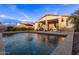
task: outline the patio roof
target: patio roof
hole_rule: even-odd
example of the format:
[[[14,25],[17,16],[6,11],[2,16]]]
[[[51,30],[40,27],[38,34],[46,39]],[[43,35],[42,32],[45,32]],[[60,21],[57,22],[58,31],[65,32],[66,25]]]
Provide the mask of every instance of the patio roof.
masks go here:
[[[40,19],[35,22],[35,23],[42,19],[43,18],[47,16],[60,16],[67,17],[71,17],[71,15],[66,15],[54,14],[46,14],[46,15],[40,18]]]

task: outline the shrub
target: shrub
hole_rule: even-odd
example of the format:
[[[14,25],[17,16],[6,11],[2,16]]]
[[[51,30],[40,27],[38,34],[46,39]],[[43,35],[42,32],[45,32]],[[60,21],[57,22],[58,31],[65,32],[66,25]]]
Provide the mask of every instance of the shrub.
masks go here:
[[[8,26],[7,29],[7,31],[14,31],[15,29],[16,28],[12,26]]]
[[[7,29],[7,31],[20,31],[31,30],[35,30],[33,28],[29,28],[21,27],[20,29],[20,27],[8,26]]]
[[[21,29],[22,31],[27,30],[26,28],[22,27]]]

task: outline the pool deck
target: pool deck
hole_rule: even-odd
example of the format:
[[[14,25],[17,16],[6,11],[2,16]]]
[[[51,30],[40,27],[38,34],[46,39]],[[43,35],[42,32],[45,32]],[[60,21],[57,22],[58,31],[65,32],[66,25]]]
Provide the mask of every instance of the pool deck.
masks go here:
[[[5,48],[4,43],[2,39],[2,34],[0,32],[0,55],[4,55],[5,53]]]
[[[68,32],[68,34],[66,38],[65,37],[64,42],[60,43],[57,48],[56,48],[54,52],[51,53],[51,55],[72,55],[72,53],[73,41],[74,31],[70,32]]]

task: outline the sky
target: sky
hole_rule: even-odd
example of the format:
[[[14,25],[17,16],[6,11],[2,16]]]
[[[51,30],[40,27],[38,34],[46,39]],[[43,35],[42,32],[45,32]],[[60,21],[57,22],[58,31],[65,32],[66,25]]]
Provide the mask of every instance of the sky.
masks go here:
[[[72,14],[75,10],[79,9],[79,4],[0,4],[0,22],[7,24],[11,24],[22,23],[29,23],[34,22],[41,18],[42,17],[46,14],[63,14],[68,15]]]

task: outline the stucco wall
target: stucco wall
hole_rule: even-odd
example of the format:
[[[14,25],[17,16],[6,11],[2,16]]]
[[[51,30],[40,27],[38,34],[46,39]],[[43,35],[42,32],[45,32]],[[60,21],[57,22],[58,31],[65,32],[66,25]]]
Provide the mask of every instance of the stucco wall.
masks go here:
[[[16,25],[16,27],[18,27],[23,28],[21,27],[28,28],[35,28],[32,26],[27,26],[23,24],[19,24],[21,25]]]

